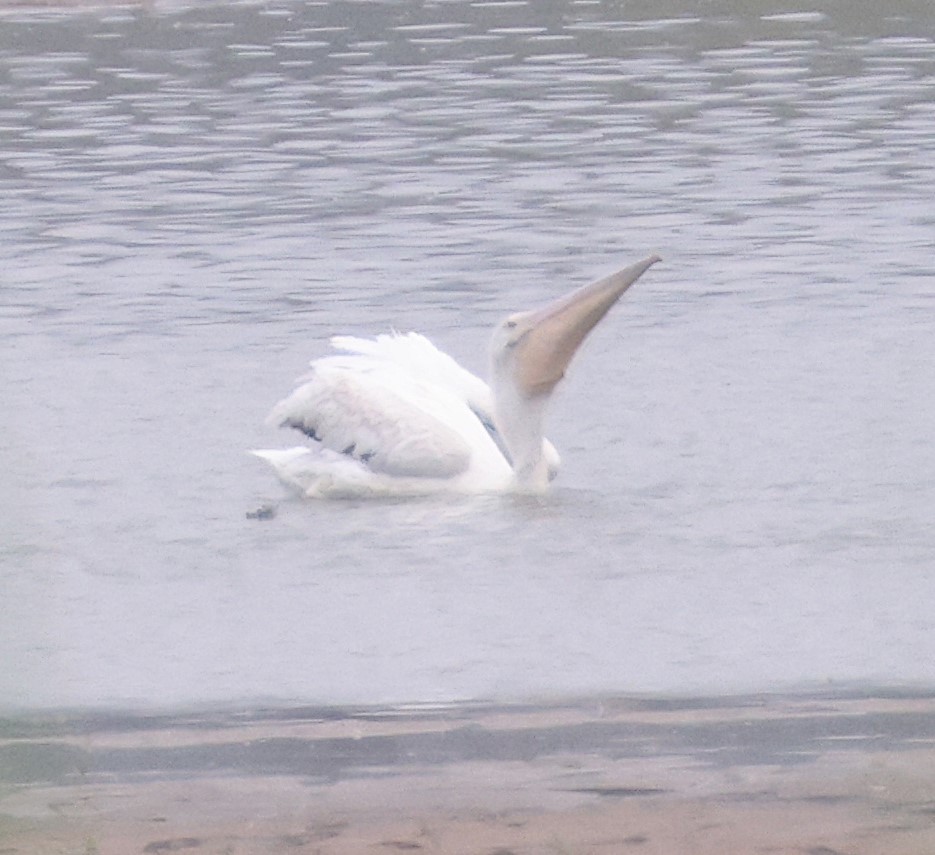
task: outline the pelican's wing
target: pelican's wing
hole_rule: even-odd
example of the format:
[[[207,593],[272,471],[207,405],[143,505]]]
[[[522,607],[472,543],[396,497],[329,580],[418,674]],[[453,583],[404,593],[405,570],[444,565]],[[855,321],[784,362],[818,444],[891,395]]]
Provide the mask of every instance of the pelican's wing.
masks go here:
[[[382,334],[370,339],[366,339],[353,336],[333,336],[330,343],[335,349],[348,353],[368,356],[377,361],[396,366],[413,379],[446,389],[466,402],[480,417],[492,422],[491,414],[493,409],[492,394],[488,384],[471,372],[461,366],[458,362],[435,346],[429,339],[415,332]]]
[[[371,471],[397,477],[452,478],[466,471],[471,461],[472,449],[471,434],[481,427],[466,404],[442,388],[414,379],[398,366],[361,354],[328,356],[314,361],[311,373],[293,393],[275,406],[268,419],[271,424],[297,428],[326,448],[356,459]]]
[[[331,344],[335,349],[350,354],[366,356],[382,363],[395,365],[409,376],[422,382],[444,388],[463,400],[480,422],[502,456],[510,462],[510,454],[495,424],[493,396],[489,385],[476,375],[464,368],[450,356],[437,348],[428,338],[416,332],[381,334],[373,338],[344,335],[331,337]],[[558,474],[560,457],[552,442],[543,438],[543,453],[547,462],[550,480]]]

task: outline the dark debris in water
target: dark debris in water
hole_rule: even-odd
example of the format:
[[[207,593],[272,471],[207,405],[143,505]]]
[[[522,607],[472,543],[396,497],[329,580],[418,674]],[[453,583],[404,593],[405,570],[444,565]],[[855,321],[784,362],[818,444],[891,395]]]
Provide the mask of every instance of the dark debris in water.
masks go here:
[[[246,512],[246,519],[266,520],[273,519],[276,515],[276,507],[267,504]]]

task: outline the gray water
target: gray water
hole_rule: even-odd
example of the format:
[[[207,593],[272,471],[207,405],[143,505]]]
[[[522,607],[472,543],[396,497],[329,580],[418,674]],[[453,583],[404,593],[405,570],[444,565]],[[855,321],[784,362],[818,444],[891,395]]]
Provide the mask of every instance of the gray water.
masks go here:
[[[0,9],[0,338],[0,708],[131,707],[276,701],[383,703],[615,693],[725,693],[835,685],[935,685],[935,333],[935,10],[924,3],[747,2],[273,2]],[[316,503],[291,498],[245,449],[293,444],[262,419],[333,334],[417,329],[479,373],[492,323],[655,251],[664,257],[602,324],[555,401],[548,427],[565,467],[545,500],[499,497]],[[245,516],[265,503],[277,508],[271,521]]]

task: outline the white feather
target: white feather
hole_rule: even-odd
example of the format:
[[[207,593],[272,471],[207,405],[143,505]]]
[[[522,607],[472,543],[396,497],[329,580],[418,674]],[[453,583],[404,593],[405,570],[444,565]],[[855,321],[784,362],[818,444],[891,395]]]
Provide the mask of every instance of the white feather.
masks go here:
[[[480,379],[465,370],[420,335],[382,336],[372,340],[338,336],[332,343],[345,352],[313,360],[310,373],[301,379],[298,388],[274,407],[267,420],[271,425],[296,427],[315,441],[306,454],[262,451],[253,453],[270,463],[283,481],[309,495],[330,495],[401,492],[414,493],[446,489],[461,491],[500,489],[509,481],[511,470],[477,411],[490,390]]]
[[[413,331],[406,334],[381,334],[370,340],[352,336],[333,336],[330,343],[335,349],[349,353],[366,355],[383,363],[395,365],[414,379],[448,390],[489,421],[492,420],[493,404],[491,389],[486,382],[457,363],[452,357],[440,350],[426,337]]]
[[[414,496],[438,493],[438,484],[430,479],[418,478],[401,478],[375,473],[357,460],[319,446],[301,446],[282,450],[256,450],[251,453],[269,464],[283,483],[308,498],[351,498],[407,495]]]

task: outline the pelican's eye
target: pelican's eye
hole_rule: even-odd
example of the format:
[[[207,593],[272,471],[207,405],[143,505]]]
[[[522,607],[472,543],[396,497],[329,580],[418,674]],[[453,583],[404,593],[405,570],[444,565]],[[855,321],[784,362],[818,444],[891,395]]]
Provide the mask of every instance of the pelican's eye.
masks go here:
[[[505,325],[507,329],[515,329],[517,325],[517,321],[510,319],[506,321]]]

